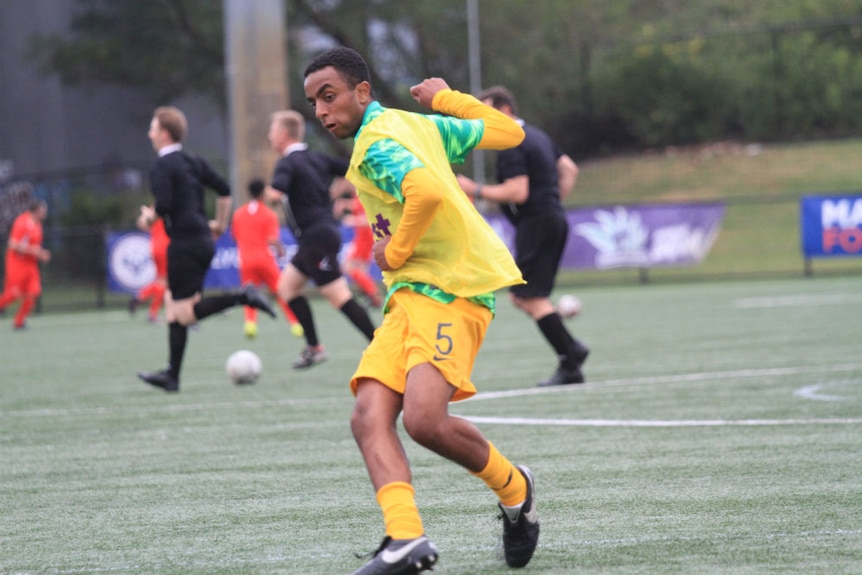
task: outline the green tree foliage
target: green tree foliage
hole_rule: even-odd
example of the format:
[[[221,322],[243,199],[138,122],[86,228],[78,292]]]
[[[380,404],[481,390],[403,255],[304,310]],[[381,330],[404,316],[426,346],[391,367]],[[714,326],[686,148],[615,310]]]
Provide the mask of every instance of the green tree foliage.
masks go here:
[[[733,138],[772,140],[861,133],[862,124],[862,0],[613,0],[480,0],[483,85],[505,84],[517,95],[522,117],[545,128],[573,155],[581,157],[615,150]],[[159,102],[184,94],[206,95],[222,106],[225,100],[221,1],[213,0],[79,0],[70,36],[37,39],[33,52],[46,70],[60,74],[67,82],[95,79],[148,89]],[[287,11],[291,100],[303,103],[302,70],[310,55],[335,43],[352,46],[368,57],[377,96],[388,105],[412,108],[408,86],[426,76],[444,76],[456,89],[469,89],[466,0],[284,0]]]
[[[467,89],[468,83],[466,14],[463,0],[434,2],[406,2],[402,0],[288,0],[289,52],[291,58],[292,100],[304,101],[305,97],[302,91],[302,72],[308,59],[328,40],[330,45],[342,44],[355,49],[364,55],[368,61],[377,97],[389,105],[408,108],[415,106],[408,90],[410,86],[428,76],[444,76],[459,89]],[[313,35],[317,42],[309,41]]]
[[[142,88],[152,93],[154,102],[163,102],[187,94],[206,94],[223,108],[225,100],[222,3],[209,0],[77,0],[70,36],[34,37],[30,52],[45,71],[57,73],[67,84],[93,80]]]
[[[720,135],[730,122],[731,96],[725,88],[727,83],[691,61],[687,54],[673,55],[659,49],[645,49],[632,54],[629,58],[620,60],[611,71],[611,76],[600,84],[598,115],[617,116],[638,142],[648,146],[697,143]]]

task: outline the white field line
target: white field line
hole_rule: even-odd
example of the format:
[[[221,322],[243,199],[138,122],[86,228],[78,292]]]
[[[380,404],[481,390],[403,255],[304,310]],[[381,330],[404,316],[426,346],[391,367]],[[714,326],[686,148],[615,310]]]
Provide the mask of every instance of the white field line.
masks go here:
[[[845,364],[843,365],[817,366],[753,369],[709,372],[699,372],[684,374],[597,381],[581,385],[556,386],[540,388],[536,387],[504,391],[479,393],[462,403],[505,398],[558,393],[570,393],[586,388],[637,385],[659,383],[687,383],[701,381],[729,379],[739,379],[824,373],[838,373],[852,371],[862,371],[862,364]]]
[[[862,384],[862,379],[849,379],[847,380],[841,380],[822,383],[806,386],[794,391],[794,395],[806,399],[818,401],[844,401],[844,397],[822,393],[822,391],[829,388],[844,387],[855,385]]]
[[[847,364],[843,365],[777,368],[708,372],[599,381],[585,384],[539,388],[535,387],[496,392],[480,393],[458,405],[465,405],[477,401],[559,393],[570,393],[598,387],[677,383],[727,379],[740,379],[757,377],[862,371],[862,364]],[[73,408],[55,408],[8,410],[0,410],[0,419],[13,417],[24,418],[55,417],[68,416],[73,417],[106,415],[122,413],[175,412],[194,412],[206,410],[247,408],[252,409],[292,406],[331,404],[338,401],[353,401],[348,393],[339,396],[315,399],[287,398],[276,400],[263,400],[232,402],[159,405],[114,405]],[[533,422],[546,421],[548,425],[573,425],[573,423],[558,423],[564,421],[612,421],[606,420],[522,420],[515,418],[505,420],[510,423],[521,420],[525,426]],[[856,420],[833,420],[842,423],[852,423]],[[704,423],[701,425],[722,425],[719,423]]]
[[[733,306],[739,308],[765,308],[786,307],[834,305],[855,304],[862,303],[862,294],[851,294],[846,294],[791,295],[790,296],[758,297],[742,298],[734,300]]]
[[[530,425],[537,426],[629,427],[666,427],[751,426],[810,425],[827,425],[831,424],[850,425],[862,424],[862,418],[820,418],[717,420],[639,420],[527,418],[464,416],[476,424]],[[732,379],[784,375],[796,375],[814,373],[830,373],[860,370],[862,365],[850,364],[833,366],[778,368],[683,374],[675,376],[659,376],[621,380],[611,380],[595,383],[602,386],[653,383],[680,383],[718,379]],[[545,388],[534,388],[478,394],[468,401],[518,397],[548,393],[570,392],[583,386],[560,386]],[[793,393],[806,399],[840,401],[841,397],[822,395],[818,393],[822,388],[855,383],[862,380],[842,380],[842,381],[803,387]]]
[[[466,416],[466,419],[478,424],[493,424],[535,426],[568,426],[591,427],[663,427],[667,428],[684,427],[750,426],[812,425],[825,425],[832,424],[849,425],[862,424],[862,418],[840,418],[782,419],[778,420],[760,419],[730,420],[620,420],[598,419],[545,419]]]

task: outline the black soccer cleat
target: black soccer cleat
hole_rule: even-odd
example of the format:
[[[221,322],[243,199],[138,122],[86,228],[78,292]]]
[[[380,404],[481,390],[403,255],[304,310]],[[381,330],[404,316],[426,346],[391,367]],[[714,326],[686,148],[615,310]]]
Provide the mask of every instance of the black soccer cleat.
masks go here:
[[[542,387],[584,383],[585,379],[583,374],[580,368],[570,369],[560,366],[549,379],[541,381],[537,384],[537,387]]]
[[[351,575],[414,575],[426,570],[430,570],[437,561],[439,556],[436,546],[424,536],[413,539],[396,540],[386,535],[370,561]]]
[[[572,359],[576,367],[572,368],[561,364],[555,372],[549,379],[541,381],[536,385],[542,387],[584,383],[585,379],[581,367],[586,360],[590,352],[588,348],[576,340],[574,344]]]
[[[508,566],[518,568],[526,566],[531,559],[537,546],[540,528],[535,502],[535,491],[532,473],[526,466],[520,465],[516,467],[524,477],[527,483],[527,493],[526,498],[516,517],[512,519],[502,504],[498,504],[502,512],[500,516],[503,522],[503,543],[505,560]]]
[[[243,286],[241,293],[241,303],[261,310],[271,316],[272,318],[276,318],[276,314],[268,299],[254,286],[255,285],[250,283]]]
[[[590,352],[589,348],[584,345],[579,341],[575,339],[574,346],[574,361],[580,368],[588,357]]]
[[[168,370],[161,370],[154,372],[138,372],[138,377],[143,381],[153,386],[161,389],[167,392],[179,392],[179,383],[178,379],[172,376]]]

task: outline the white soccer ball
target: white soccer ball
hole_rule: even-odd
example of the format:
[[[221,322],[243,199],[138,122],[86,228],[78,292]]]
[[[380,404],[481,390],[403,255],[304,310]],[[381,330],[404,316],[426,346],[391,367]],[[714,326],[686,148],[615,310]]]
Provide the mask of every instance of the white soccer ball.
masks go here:
[[[569,294],[565,294],[560,296],[557,302],[557,310],[560,315],[565,318],[570,318],[579,314],[582,308],[582,305],[580,301],[576,296]]]
[[[226,370],[232,382],[236,384],[249,384],[254,382],[260,375],[262,371],[262,362],[258,355],[249,350],[240,350],[231,354],[228,359],[226,365]]]

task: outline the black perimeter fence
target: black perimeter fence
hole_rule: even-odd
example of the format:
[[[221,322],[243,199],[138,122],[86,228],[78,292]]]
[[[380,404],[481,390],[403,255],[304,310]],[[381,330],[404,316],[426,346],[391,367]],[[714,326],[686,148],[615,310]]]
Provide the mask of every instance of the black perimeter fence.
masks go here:
[[[43,292],[36,313],[125,308],[131,294],[113,292],[108,289],[106,236],[109,232],[133,230],[139,205],[151,201],[147,191],[146,166],[101,167],[21,179],[0,185],[0,243],[5,251],[10,227],[15,217],[24,210],[28,199],[35,196],[47,201],[50,215],[44,225],[44,246],[52,252],[52,260],[42,266]],[[731,199],[725,202],[725,215],[721,231],[711,252],[700,265],[681,268],[621,269],[598,271],[561,270],[558,280],[559,288],[571,290],[584,286],[670,282],[719,281],[760,278],[785,278],[828,275],[850,275],[862,273],[862,258],[849,258],[806,261],[801,252],[798,227],[799,215],[799,198],[767,199],[748,197]],[[98,219],[110,217],[114,223],[100,223]],[[0,276],[3,275],[4,258],[0,258]]]

